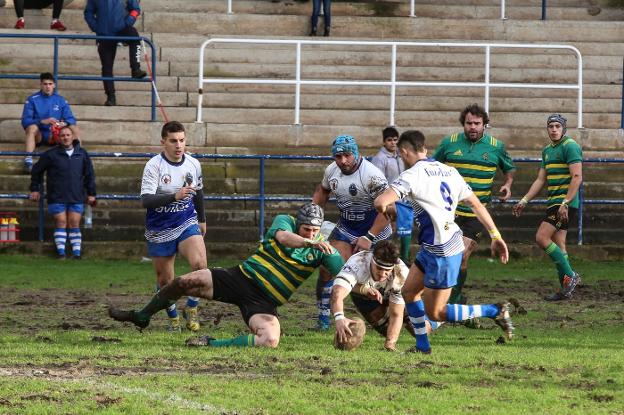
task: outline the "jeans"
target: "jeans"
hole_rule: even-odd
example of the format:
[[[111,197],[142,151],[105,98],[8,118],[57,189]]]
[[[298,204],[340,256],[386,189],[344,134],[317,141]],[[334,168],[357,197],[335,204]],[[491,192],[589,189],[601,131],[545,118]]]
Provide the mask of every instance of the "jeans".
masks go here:
[[[102,77],[113,77],[113,67],[116,55],[118,41],[109,40],[100,40],[97,42],[98,50],[102,66]],[[139,41],[125,41],[129,46],[129,57],[131,70],[136,71],[140,69],[140,53],[141,53]],[[126,28],[117,33],[116,36],[140,36],[134,27],[126,27]],[[104,89],[107,96],[115,93],[114,81],[103,81]]]
[[[331,0],[322,0],[323,5],[324,21],[324,25],[327,30],[331,25]],[[317,27],[319,14],[320,14],[321,0],[313,0],[313,10],[311,20],[311,25],[314,30]]]

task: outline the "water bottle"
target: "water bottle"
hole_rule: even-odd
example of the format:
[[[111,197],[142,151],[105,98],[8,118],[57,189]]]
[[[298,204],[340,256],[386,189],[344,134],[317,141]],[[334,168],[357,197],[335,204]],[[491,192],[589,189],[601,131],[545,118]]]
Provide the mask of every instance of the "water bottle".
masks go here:
[[[8,218],[1,218],[0,221],[0,242],[3,242],[9,240],[8,235],[9,222]]]
[[[16,217],[13,217],[9,219],[8,232],[8,239],[12,241],[17,241],[17,235],[18,227],[19,223]]]
[[[92,228],[93,227],[92,218],[92,207],[91,205],[87,204],[85,208],[84,219],[84,227],[88,229]]]

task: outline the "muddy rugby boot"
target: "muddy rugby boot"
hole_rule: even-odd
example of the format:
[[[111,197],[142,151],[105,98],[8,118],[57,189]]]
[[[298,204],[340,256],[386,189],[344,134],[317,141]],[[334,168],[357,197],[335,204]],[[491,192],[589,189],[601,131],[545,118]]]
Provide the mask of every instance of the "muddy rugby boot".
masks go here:
[[[210,346],[210,342],[215,339],[209,336],[205,335],[206,336],[200,336],[192,337],[186,340],[185,344],[189,347],[197,347]]]
[[[124,322],[131,322],[140,329],[143,329],[149,326],[151,320],[140,320],[136,314],[135,310],[130,310],[128,311],[115,308],[113,306],[109,306],[108,313],[110,317],[117,321]]]
[[[169,317],[169,321],[167,331],[172,332],[181,332],[182,330],[179,316],[175,316],[177,317]]]
[[[199,331],[200,325],[198,315],[198,307],[186,307],[183,311],[183,316],[186,321],[186,326],[188,330],[195,332]]]
[[[574,272],[573,276],[564,276],[563,280],[563,284],[561,294],[566,297],[571,298],[574,291],[577,286],[581,284],[581,278],[578,273]]]
[[[494,321],[503,331],[507,340],[510,341],[513,336],[514,327],[510,315],[510,308],[511,304],[506,301],[496,305],[499,307],[499,314],[495,317]]]

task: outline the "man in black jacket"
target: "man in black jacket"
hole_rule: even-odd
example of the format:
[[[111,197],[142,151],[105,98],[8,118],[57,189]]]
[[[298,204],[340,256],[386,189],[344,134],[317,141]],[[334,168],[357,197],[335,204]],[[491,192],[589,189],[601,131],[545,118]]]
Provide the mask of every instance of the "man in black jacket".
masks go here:
[[[31,175],[30,196],[31,201],[39,201],[43,187],[43,174],[46,173],[48,211],[54,218],[55,222],[54,239],[59,259],[66,259],[65,247],[68,236],[71,245],[73,258],[81,259],[81,241],[80,222],[84,208],[84,203],[94,206],[96,202],[96,193],[94,169],[88,154],[80,145],[79,139],[75,139],[72,130],[68,127],[63,127],[59,133],[60,144],[42,154],[39,160],[33,167]]]

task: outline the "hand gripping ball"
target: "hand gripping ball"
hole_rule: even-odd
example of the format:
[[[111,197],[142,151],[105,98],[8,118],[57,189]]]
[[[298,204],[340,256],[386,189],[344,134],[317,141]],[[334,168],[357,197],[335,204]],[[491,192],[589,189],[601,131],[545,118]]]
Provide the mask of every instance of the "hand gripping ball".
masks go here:
[[[349,327],[352,332],[352,336],[351,336],[344,342],[340,342],[336,333],[334,337],[334,346],[336,349],[349,351],[353,350],[357,348],[362,344],[365,334],[366,330],[366,326],[364,321],[360,318],[354,317],[352,322]]]

